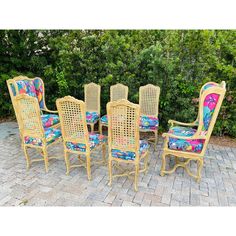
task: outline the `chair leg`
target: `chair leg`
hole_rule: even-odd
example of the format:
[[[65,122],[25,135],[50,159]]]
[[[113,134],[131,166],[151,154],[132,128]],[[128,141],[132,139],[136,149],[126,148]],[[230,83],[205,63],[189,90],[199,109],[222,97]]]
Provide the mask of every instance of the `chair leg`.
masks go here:
[[[135,174],[134,183],[134,187],[135,191],[138,191],[138,186],[136,185],[138,185],[139,171],[139,163],[135,164]]]
[[[70,164],[69,155],[65,150],[64,155],[66,167],[66,175],[69,175],[70,171]]]
[[[27,168],[28,171],[29,169],[31,164],[30,157],[29,158],[27,147],[23,145],[23,148],[26,160]]]
[[[94,124],[90,124],[91,129],[91,133],[95,132],[94,131]]]
[[[102,153],[104,164],[106,163],[106,146],[104,143],[102,146]]]
[[[108,164],[109,177],[109,181],[108,185],[111,186],[112,182],[112,161],[109,157]]]
[[[100,120],[99,123],[99,133],[102,134],[102,124]]]
[[[198,160],[198,164],[197,177],[196,181],[199,183],[201,179],[201,173],[203,166],[203,160]]]
[[[90,155],[87,154],[86,157],[86,163],[87,173],[88,179],[90,182],[91,178],[91,160]]]
[[[162,157],[162,164],[160,174],[162,176],[164,176],[164,173],[166,165],[166,156],[165,152],[163,152]]]
[[[158,138],[158,130],[155,130],[154,133],[155,137],[154,144],[154,151],[156,151]]]
[[[145,170],[144,174],[145,173],[146,174],[148,169],[148,165],[149,151],[146,155],[144,162]]]
[[[47,174],[48,171],[48,154],[46,148],[47,147],[43,148],[43,154],[45,165],[45,170]]]

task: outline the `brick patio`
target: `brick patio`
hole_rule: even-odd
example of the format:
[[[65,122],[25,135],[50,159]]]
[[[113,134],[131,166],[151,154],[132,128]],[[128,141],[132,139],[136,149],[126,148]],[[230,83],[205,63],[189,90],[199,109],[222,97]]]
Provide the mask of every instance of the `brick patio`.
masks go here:
[[[26,165],[23,152],[21,148],[17,124],[13,122],[0,123],[0,205],[5,206],[113,206],[236,206],[236,148],[223,147],[209,144],[204,163],[204,167],[202,173],[202,180],[199,185],[180,168],[176,172],[171,175],[163,177],[159,176],[161,161],[162,140],[160,139],[156,153],[151,149],[151,153],[149,161],[149,169],[146,175],[140,173],[139,184],[139,191],[136,193],[133,189],[133,182],[125,177],[115,179],[111,187],[107,186],[108,180],[108,171],[106,166],[92,166],[92,182],[87,181],[86,169],[82,168],[72,170],[70,176],[66,176],[62,144],[57,144],[56,146],[49,149],[49,154],[61,155],[62,160],[51,160],[49,163],[49,171],[46,175],[43,162],[34,163],[29,171],[26,171]],[[33,149],[30,153],[31,157],[35,157],[37,154]],[[191,167],[195,168],[194,162]],[[174,164],[172,159],[170,164]]]

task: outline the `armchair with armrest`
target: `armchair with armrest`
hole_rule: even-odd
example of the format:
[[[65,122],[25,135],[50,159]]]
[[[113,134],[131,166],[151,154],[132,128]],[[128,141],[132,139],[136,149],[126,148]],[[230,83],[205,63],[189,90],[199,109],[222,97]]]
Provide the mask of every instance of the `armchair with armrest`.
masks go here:
[[[200,93],[199,106],[198,117],[194,122],[190,123],[185,123],[172,120],[168,120],[171,126],[168,133],[163,133],[164,141],[164,147],[162,157],[161,177],[162,176],[173,173],[178,167],[182,167],[186,170],[189,175],[193,177],[199,182],[201,178],[201,172],[203,165],[203,158],[205,154],[209,140],[215,124],[226,90],[226,85],[224,81],[219,84],[212,82],[207,83],[202,86]],[[171,155],[175,156],[175,166],[170,170],[166,170],[166,156]],[[197,161],[197,174],[192,173],[188,167],[188,164],[192,161]]]

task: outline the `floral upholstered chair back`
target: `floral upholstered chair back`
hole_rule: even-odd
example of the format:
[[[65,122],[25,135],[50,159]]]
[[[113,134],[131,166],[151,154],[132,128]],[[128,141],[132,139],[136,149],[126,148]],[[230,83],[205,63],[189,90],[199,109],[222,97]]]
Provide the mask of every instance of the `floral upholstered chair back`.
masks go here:
[[[45,109],[44,90],[44,84],[41,78],[37,78],[31,79],[25,76],[20,76],[16,77],[7,81],[8,87],[12,100],[14,99],[12,98],[19,94],[27,94],[30,96],[37,98],[40,108],[41,109]]]
[[[24,139],[27,137],[42,139],[44,138],[44,130],[42,124],[42,122],[40,116],[40,110],[39,106],[38,101],[35,97],[30,96],[27,94],[21,94],[16,96],[15,103],[16,101],[16,107],[19,121],[19,125],[21,133],[22,134]]]
[[[85,97],[86,111],[91,112],[95,112],[99,114],[100,114],[100,100],[101,86],[97,84],[93,83],[90,83],[85,85],[85,91],[84,89],[85,95]]]
[[[71,145],[74,143],[78,143],[86,145],[88,147],[89,136],[87,127],[86,122],[85,107],[85,103],[70,96],[66,96],[66,97],[59,99],[56,100],[56,103],[61,123],[61,127],[63,140],[66,146]]]
[[[199,133],[209,136],[211,135],[213,129],[224,97],[226,90],[226,85],[224,81],[219,84],[212,82],[207,83],[201,87],[200,95],[199,113],[198,115],[199,125],[198,129]]]
[[[108,140],[110,153],[114,150],[119,150],[123,152],[134,152],[138,157],[139,143],[139,122],[140,110],[139,105],[134,104],[124,99],[107,103],[108,119]]]
[[[127,101],[128,97],[128,86],[126,86],[122,84],[118,83],[119,84],[113,85],[110,87],[110,101],[116,101],[122,99],[126,99]]]
[[[147,84],[149,85],[142,86],[140,87],[139,92],[139,102],[141,115],[145,115],[158,117],[158,110],[160,91],[160,87],[152,85],[153,84]]]

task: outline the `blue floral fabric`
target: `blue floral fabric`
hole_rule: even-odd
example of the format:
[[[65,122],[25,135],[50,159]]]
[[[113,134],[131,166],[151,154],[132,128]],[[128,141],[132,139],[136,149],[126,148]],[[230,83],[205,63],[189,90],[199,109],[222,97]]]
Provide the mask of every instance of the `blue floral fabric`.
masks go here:
[[[102,116],[100,120],[102,124],[108,125],[108,119],[107,115],[103,115],[105,116]]]
[[[158,118],[154,116],[141,115],[140,118],[140,127],[141,129],[156,130],[158,128],[159,122]]]
[[[107,138],[105,136],[100,134],[90,133],[89,136],[89,140],[90,150],[94,149],[94,148],[103,143],[105,143],[107,142]],[[67,149],[74,150],[72,151],[86,152],[86,145],[83,143],[66,142],[66,145]]]
[[[47,145],[52,143],[61,137],[61,130],[53,128],[46,128],[44,129],[45,133],[45,136],[47,144]],[[24,142],[25,144],[29,144],[38,146],[42,146],[42,141],[41,139],[27,136],[25,137],[24,138]]]
[[[204,144],[204,140],[202,139],[193,139],[195,140],[187,139],[186,140],[179,138],[180,139],[174,138],[169,138],[169,142],[168,145],[169,149],[176,150],[192,152],[201,152],[202,149]],[[181,137],[190,137],[194,135],[196,131],[197,130],[188,127],[184,127],[177,126],[170,128],[169,133]]]
[[[205,85],[204,86],[202,92],[208,89],[208,88],[216,86],[214,83],[209,83]]]
[[[10,85],[13,96],[16,96],[16,91],[15,86],[11,83]]]
[[[112,153],[112,157],[119,158],[125,160],[135,160],[135,153],[133,152],[128,152],[130,151],[124,152],[123,151],[116,149],[112,149],[111,151]],[[140,140],[140,145],[139,154],[140,156],[144,154],[145,154],[149,147],[149,145],[147,141],[145,140]]]
[[[41,115],[41,117],[43,125],[44,128],[48,128],[55,125],[59,123],[59,116],[54,114],[43,114],[45,115]]]
[[[87,123],[96,123],[99,119],[99,114],[96,112],[86,112],[86,119]]]
[[[153,116],[142,115],[141,117],[140,115],[140,128],[143,129],[156,130],[158,128],[159,122],[158,118]],[[108,119],[107,115],[103,115],[105,116],[102,116],[100,120],[102,124],[108,125]]]

